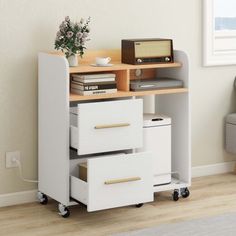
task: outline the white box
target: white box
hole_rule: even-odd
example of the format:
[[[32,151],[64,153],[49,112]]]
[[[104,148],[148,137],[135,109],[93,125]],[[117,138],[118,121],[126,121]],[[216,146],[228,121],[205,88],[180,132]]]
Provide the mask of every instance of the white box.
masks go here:
[[[171,181],[171,118],[162,115],[152,114],[144,114],[143,137],[144,143],[142,148],[137,151],[147,151],[152,153],[153,159],[152,157],[153,171],[154,176],[153,181],[153,185],[158,185],[169,184]]]

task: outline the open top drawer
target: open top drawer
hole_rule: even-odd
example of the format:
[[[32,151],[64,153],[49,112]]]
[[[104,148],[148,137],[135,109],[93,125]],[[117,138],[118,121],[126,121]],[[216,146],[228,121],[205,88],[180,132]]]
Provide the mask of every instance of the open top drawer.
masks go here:
[[[93,211],[117,207],[153,201],[153,180],[151,158],[150,154],[146,153],[136,153],[134,154],[125,154],[88,159],[87,164],[87,181],[84,181],[75,176],[71,176],[71,197],[87,205],[87,211]]]
[[[126,100],[114,101],[98,102],[83,104],[78,104],[77,109],[77,114],[73,113],[70,114],[71,118],[71,147],[76,148],[78,155],[82,155],[105,152],[137,148],[142,146],[142,128],[143,110],[142,99],[136,99],[134,100]]]

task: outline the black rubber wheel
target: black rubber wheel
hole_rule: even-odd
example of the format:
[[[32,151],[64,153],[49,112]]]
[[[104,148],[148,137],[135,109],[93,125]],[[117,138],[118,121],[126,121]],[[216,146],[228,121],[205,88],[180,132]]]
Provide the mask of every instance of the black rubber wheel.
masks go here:
[[[184,198],[186,198],[190,196],[190,192],[187,187],[186,189],[185,187],[184,191],[182,191],[181,196]]]
[[[48,203],[48,197],[44,194],[42,194],[43,197],[41,201],[40,199],[40,204],[45,205]]]
[[[175,190],[173,193],[173,201],[178,201],[179,199],[179,192]]]
[[[64,218],[68,218],[70,216],[70,212],[68,208],[65,208],[66,213],[61,216]]]
[[[136,204],[136,208],[141,208],[143,205],[143,203],[139,203],[141,204]]]

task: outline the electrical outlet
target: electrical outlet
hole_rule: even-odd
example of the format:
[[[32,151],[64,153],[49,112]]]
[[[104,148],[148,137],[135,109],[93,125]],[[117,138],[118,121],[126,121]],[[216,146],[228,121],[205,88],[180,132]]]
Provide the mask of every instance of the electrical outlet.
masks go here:
[[[17,163],[14,161],[13,160],[15,159],[19,161],[20,161],[20,151],[16,151],[12,152],[6,152],[6,168],[12,168],[17,167]]]

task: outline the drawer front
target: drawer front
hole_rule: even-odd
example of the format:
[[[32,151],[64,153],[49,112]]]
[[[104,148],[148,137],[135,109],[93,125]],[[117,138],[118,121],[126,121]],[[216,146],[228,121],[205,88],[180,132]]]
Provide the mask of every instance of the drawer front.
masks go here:
[[[147,153],[138,153],[134,154],[125,154],[88,160],[88,190],[87,211],[93,211],[117,207],[141,203],[153,201],[153,192],[152,177],[153,179],[152,171],[151,156]]]
[[[142,126],[143,112],[142,99],[137,99],[135,100],[130,100],[114,101],[94,103],[82,104],[78,104],[78,154],[80,155],[112,151],[129,149],[143,146],[142,145]]]

